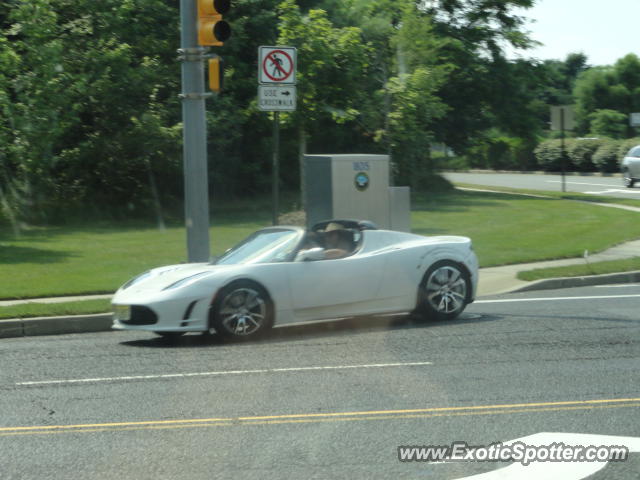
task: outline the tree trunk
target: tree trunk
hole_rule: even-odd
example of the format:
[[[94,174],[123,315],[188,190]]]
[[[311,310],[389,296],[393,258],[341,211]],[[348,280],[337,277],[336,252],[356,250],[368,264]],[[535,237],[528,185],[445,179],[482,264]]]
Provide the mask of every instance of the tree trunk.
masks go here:
[[[0,186],[0,206],[4,210],[7,217],[11,225],[15,239],[20,238],[20,228],[17,219],[13,210],[2,188]]]
[[[146,162],[150,188],[154,205],[154,208],[156,215],[158,230],[162,231],[166,231],[166,228],[162,213],[162,209],[160,201],[159,193],[157,187],[150,160],[148,158]]]

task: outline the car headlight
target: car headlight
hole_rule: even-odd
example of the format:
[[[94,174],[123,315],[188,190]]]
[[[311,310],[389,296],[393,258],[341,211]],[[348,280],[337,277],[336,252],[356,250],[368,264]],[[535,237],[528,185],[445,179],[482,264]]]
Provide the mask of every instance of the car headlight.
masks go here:
[[[181,287],[192,282],[201,277],[212,273],[208,271],[206,272],[202,272],[186,277],[171,284],[164,288],[163,290],[167,290]]]
[[[123,285],[122,284],[121,290],[124,290],[145,279],[151,276],[151,271],[147,271],[135,277],[128,281]]]

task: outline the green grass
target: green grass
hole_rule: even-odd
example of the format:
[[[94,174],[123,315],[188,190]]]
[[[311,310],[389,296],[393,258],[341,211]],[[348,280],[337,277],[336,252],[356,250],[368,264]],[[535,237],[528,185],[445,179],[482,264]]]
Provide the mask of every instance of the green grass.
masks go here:
[[[0,319],[37,317],[44,316],[52,316],[75,315],[110,312],[111,308],[109,299],[95,299],[82,301],[59,303],[32,303],[12,306],[0,307]]]
[[[33,228],[23,233],[19,239],[15,239],[6,231],[0,231],[0,298],[31,298],[77,294],[100,293],[112,293],[120,285],[133,276],[153,267],[186,262],[186,229],[172,226],[164,231],[148,227],[99,226],[95,227],[45,227]],[[258,216],[254,221],[241,220],[220,222],[212,227],[210,233],[212,255],[219,254],[250,233],[269,224],[268,219]]]
[[[535,195],[540,196],[545,196],[558,199],[582,201],[596,203],[610,203],[631,206],[640,208],[640,201],[632,198],[624,198],[587,194],[576,192],[568,192],[526,189],[519,189],[508,187],[494,186],[460,183],[455,183],[455,186],[466,188],[476,188],[482,190],[488,190],[507,193]]]
[[[640,270],[640,256],[629,259],[598,262],[588,264],[582,264],[562,267],[558,267],[538,269],[520,272],[516,275],[520,280],[531,281],[550,278],[565,277],[574,277],[603,274],[635,271]]]
[[[632,212],[554,198],[538,198],[500,193],[458,191],[450,195],[415,196],[412,215],[412,227],[415,234],[459,234],[471,237],[482,267],[552,259],[578,257],[586,250],[597,252],[626,241],[640,238],[640,213]]]
[[[471,237],[482,266],[581,256],[583,251],[597,252],[624,241],[640,238],[640,214],[554,198],[542,199],[506,194],[455,191],[447,194],[415,195],[413,200],[412,223],[414,232],[420,234],[457,234]],[[8,228],[0,231],[0,298],[31,298],[45,296],[99,293],[110,293],[131,277],[153,267],[186,261],[184,228],[173,226],[161,231],[146,225],[119,224],[112,225],[100,224],[90,226],[39,227],[26,230],[17,240]],[[211,232],[212,254],[218,254],[253,231],[270,224],[269,209],[244,205],[226,216],[214,215]]]

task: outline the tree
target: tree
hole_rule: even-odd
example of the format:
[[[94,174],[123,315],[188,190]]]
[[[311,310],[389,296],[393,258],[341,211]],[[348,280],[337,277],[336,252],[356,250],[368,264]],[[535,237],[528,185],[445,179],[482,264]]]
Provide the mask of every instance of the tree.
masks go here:
[[[176,104],[177,72],[166,30],[161,33],[152,19],[172,27],[177,38],[176,10],[159,0],[143,2],[106,0],[97,3],[86,0],[36,0],[28,2],[17,2],[9,13],[11,25],[7,32],[20,61],[12,79],[10,94],[13,100],[14,145],[20,145],[14,160],[25,183],[30,216],[43,221],[49,205],[54,203],[83,205],[89,196],[98,204],[139,203],[148,197],[146,162],[135,147],[140,144],[133,119],[143,117],[150,104],[169,125],[177,123],[177,116],[164,115],[166,105]],[[161,167],[170,166],[174,159],[167,155],[169,162]],[[171,136],[156,140],[161,144]]]
[[[590,68],[587,62],[587,57],[582,53],[569,53],[564,61],[558,60],[544,60],[541,65],[542,79],[541,77],[542,99],[549,105],[569,105],[573,103],[573,91],[577,77],[584,71]]]
[[[303,157],[307,150],[307,140],[309,132],[323,119],[329,118],[340,124],[354,120],[359,114],[358,99],[362,98],[362,92],[358,87],[367,74],[369,46],[362,41],[360,28],[354,27],[335,28],[324,10],[309,10],[308,15],[303,15],[300,9],[293,0],[286,0],[280,4],[279,44],[297,46],[298,64],[297,78],[298,88],[298,101],[297,110],[290,115],[288,120],[294,125],[298,133],[299,151],[299,168],[301,179],[302,196],[304,199],[304,186]]]
[[[473,144],[474,139],[493,126],[492,116],[500,113],[500,109],[508,95],[503,89],[505,85],[510,85],[503,74],[509,75],[503,51],[503,45],[509,44],[517,48],[528,48],[532,41],[521,31],[525,19],[513,13],[513,8],[527,8],[534,4],[532,0],[427,0],[420,2],[422,12],[432,17],[434,34],[448,42],[438,52],[437,65],[452,66],[450,73],[436,93],[449,108],[447,115],[439,123],[436,132],[437,139],[461,153]]]
[[[592,135],[613,138],[624,138],[625,134],[627,130],[628,116],[615,110],[607,109],[599,109],[589,115],[590,123],[590,129],[589,131]]]
[[[16,178],[19,166],[16,160],[15,150],[19,147],[15,143],[14,135],[15,127],[12,110],[11,87],[11,79],[15,73],[18,63],[18,58],[5,37],[0,37],[0,222],[4,216],[11,223],[15,237],[19,235],[18,219],[19,211],[19,198],[18,191],[20,187],[20,181]]]
[[[618,60],[613,67],[599,67],[590,69],[580,74],[576,82],[574,92],[576,103],[576,117],[579,133],[587,133],[591,125],[594,113],[598,110],[613,110],[628,117],[630,113],[639,111],[640,107],[640,58],[634,54],[630,54]],[[627,125],[623,133],[627,138],[634,134],[633,129]]]

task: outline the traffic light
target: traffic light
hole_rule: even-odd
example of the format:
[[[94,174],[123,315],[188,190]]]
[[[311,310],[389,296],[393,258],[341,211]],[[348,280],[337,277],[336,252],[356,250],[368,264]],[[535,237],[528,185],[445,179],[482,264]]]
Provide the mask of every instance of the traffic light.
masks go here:
[[[231,36],[231,28],[229,24],[222,19],[222,15],[229,11],[231,2],[230,0],[198,0],[198,44],[202,46],[222,46],[225,41]]]
[[[222,91],[224,78],[223,59],[217,56],[209,59],[209,71],[208,69],[209,77],[209,86],[210,90],[219,93]]]

